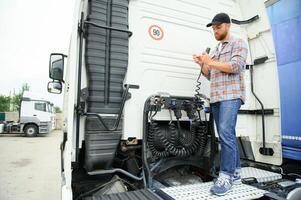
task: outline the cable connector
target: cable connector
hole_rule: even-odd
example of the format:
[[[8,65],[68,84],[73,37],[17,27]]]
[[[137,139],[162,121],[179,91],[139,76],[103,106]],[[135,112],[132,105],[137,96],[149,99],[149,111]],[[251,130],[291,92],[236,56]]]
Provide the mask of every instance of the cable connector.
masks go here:
[[[170,109],[173,110],[175,115],[176,119],[180,119],[182,116],[181,109],[181,105],[178,104],[176,99],[171,99],[170,104]]]

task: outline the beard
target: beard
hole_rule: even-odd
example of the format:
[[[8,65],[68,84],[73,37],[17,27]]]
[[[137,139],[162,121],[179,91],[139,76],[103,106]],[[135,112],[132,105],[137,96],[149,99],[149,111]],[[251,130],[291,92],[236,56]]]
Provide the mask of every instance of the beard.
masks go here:
[[[216,40],[220,41],[225,39],[227,35],[227,31],[226,31],[221,34],[220,35],[216,34],[214,35],[216,39]]]

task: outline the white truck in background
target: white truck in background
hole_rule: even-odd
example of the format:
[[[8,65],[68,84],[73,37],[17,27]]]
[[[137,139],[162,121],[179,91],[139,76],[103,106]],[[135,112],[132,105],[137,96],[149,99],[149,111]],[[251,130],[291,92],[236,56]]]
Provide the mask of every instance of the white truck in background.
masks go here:
[[[51,132],[55,127],[55,119],[54,104],[42,97],[38,94],[26,91],[25,90],[20,103],[19,118],[19,122],[8,122],[4,123],[4,133],[24,133],[28,137],[33,137],[39,134],[46,134]]]
[[[54,106],[53,102],[52,104],[51,102],[48,106],[49,106],[49,111],[51,114],[51,118],[50,116],[51,122],[51,130],[57,129],[56,128],[57,125],[56,120],[56,112]]]
[[[298,199],[301,195],[301,189],[297,179],[284,173],[281,167],[282,159],[280,119],[281,119],[278,74],[274,46],[270,26],[265,7],[271,1],[225,0],[199,1],[183,0],[76,0],[73,29],[69,49],[67,64],[64,66],[66,55],[58,53],[50,54],[49,76],[52,80],[48,85],[48,92],[60,94],[63,90],[64,98],[64,138],[61,145],[62,157],[62,200],[81,199],[165,200],[170,199],[216,199],[209,191],[213,178],[217,176],[219,164],[219,142],[215,129],[208,99],[210,90],[209,83],[204,77],[197,79],[201,69],[192,61],[192,54],[201,52],[208,47],[214,48],[216,44],[211,29],[204,27],[216,13],[227,12],[232,19],[232,34],[246,41],[249,48],[249,54],[245,71],[247,98],[239,113],[236,131],[241,152],[242,174],[243,184],[233,187],[232,192],[218,199]]]

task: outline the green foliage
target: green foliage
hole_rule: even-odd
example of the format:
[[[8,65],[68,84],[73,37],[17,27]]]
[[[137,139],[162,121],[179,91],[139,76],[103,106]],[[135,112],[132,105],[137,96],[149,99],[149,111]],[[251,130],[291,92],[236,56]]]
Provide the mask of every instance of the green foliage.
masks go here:
[[[26,83],[24,83],[18,93],[13,95],[12,97],[3,95],[0,95],[0,112],[17,111],[19,111],[21,99],[23,95],[24,91],[29,91],[30,86]]]
[[[4,112],[9,111],[10,107],[10,99],[12,99],[8,96],[2,95],[0,95],[0,112]]]
[[[23,96],[24,91],[29,91],[29,87],[30,88],[28,84],[26,83],[25,82],[22,86],[22,87],[19,91],[19,93],[15,94],[12,98],[12,104],[13,108],[12,106],[13,111],[19,111],[21,104],[20,106],[22,96]]]
[[[54,106],[55,112],[56,113],[62,113],[62,111],[60,107],[56,106]]]

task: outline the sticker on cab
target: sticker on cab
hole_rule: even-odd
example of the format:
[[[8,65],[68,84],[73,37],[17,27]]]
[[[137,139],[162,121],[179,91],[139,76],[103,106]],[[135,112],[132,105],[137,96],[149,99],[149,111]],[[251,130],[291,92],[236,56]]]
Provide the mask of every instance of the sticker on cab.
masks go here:
[[[164,34],[163,30],[160,26],[156,25],[153,25],[149,27],[148,32],[151,38],[155,40],[161,40],[163,38]]]

